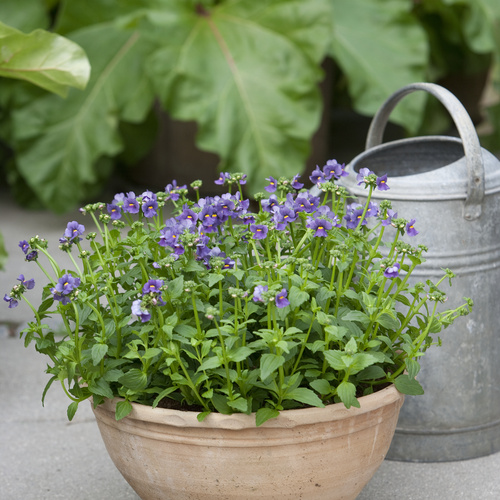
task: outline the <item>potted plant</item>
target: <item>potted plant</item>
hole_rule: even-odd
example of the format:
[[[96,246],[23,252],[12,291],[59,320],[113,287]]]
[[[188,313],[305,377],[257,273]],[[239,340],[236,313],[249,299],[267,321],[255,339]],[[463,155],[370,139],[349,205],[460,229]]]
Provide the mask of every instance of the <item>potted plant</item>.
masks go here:
[[[80,212],[93,220],[97,230],[91,232],[79,221],[69,222],[58,246],[73,260],[74,269],[61,269],[44,239],[36,236],[19,244],[27,259],[39,265],[47,276],[38,308],[30,303],[34,281],[20,274],[18,283],[4,298],[10,308],[24,300],[36,316],[24,331],[26,345],[35,342],[36,349],[48,357],[49,384],[58,381],[70,399],[67,416],[71,419],[82,401],[90,398],[108,451],[118,468],[142,498],[298,498],[355,498],[383,460],[394,431],[403,395],[424,392],[415,378],[419,369],[418,359],[439,339],[433,337],[472,307],[470,299],[454,309],[440,310],[445,296],[438,286],[454,277],[449,269],[437,283],[411,283],[410,274],[423,262],[424,247],[414,248],[401,237],[416,235],[415,220],[398,217],[386,200],[377,205],[370,200],[373,190],[389,190],[388,176],[378,177],[366,169],[359,171],[358,182],[367,188],[367,202],[361,206],[336,182],[345,175],[344,166],[332,159],[310,175],[316,190],[306,191],[298,179],[268,178],[267,192],[258,194],[255,210],[242,193],[246,175],[222,173],[216,183],[229,186],[228,193],[219,197],[199,197],[200,182],[192,182],[193,198],[188,189],[173,182],[162,192],[120,193],[109,203],[88,204]],[[44,324],[45,317],[60,317],[66,334],[60,338]],[[394,238],[388,247],[385,242],[390,231]]]

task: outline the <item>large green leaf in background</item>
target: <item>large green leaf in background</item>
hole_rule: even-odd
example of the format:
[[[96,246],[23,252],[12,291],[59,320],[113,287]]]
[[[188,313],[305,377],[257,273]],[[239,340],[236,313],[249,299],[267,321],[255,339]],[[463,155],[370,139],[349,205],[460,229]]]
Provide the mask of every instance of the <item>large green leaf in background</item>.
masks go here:
[[[445,0],[447,4],[461,3],[466,3],[469,7],[464,28],[465,33],[472,49],[479,53],[492,53],[494,64],[492,65],[490,77],[492,85],[490,92],[494,91],[494,96],[490,96],[490,100],[494,100],[493,104],[488,110],[489,120],[491,121],[493,130],[500,131],[500,2],[497,0],[463,0],[459,3],[458,0]],[[484,146],[488,148],[495,148],[498,152],[498,137],[484,137],[482,140]]]
[[[424,80],[428,50],[425,32],[415,19],[410,14],[413,2],[409,0],[331,0],[333,7],[333,39],[331,49],[331,54],[345,73],[355,109],[362,114],[372,115],[393,92],[408,84]],[[424,93],[416,93],[403,100],[390,116],[392,120],[405,126],[408,130],[416,131],[422,117]]]
[[[49,25],[49,17],[47,11],[47,4],[38,0],[1,0],[0,5],[0,18],[3,23],[26,33],[38,28],[48,29]]]
[[[151,11],[141,28],[157,39],[159,33],[164,33],[164,42],[148,61],[149,72],[164,106],[174,118],[182,120],[197,120],[199,128],[197,142],[200,148],[218,153],[221,158],[221,168],[248,173],[250,191],[261,190],[266,183],[264,178],[270,176],[290,176],[302,171],[309,152],[310,139],[319,123],[322,105],[317,84],[323,75],[318,66],[325,54],[330,34],[330,6],[325,0],[262,0],[258,2],[227,1],[209,9],[194,8],[195,2],[168,2],[168,13]]]
[[[69,87],[84,88],[88,80],[90,72],[90,66],[83,50],[77,44],[58,35],[39,29],[27,34],[21,32],[0,22],[0,77],[22,79],[62,96],[67,96]]]
[[[498,51],[497,40],[495,40],[500,29],[500,2],[497,0],[442,0],[447,6],[458,6],[462,5],[468,8],[466,12],[464,26],[464,32],[471,47],[475,52],[482,53]]]
[[[142,67],[142,62],[151,49],[137,32],[119,30],[108,24],[89,27],[71,37],[86,50],[93,67],[91,80],[84,92],[72,91],[66,100],[48,94],[13,112],[14,134],[17,140],[16,146],[18,166],[24,178],[46,206],[56,211],[63,211],[72,207],[85,196],[86,189],[99,179],[99,158],[116,155],[124,148],[118,130],[119,121],[141,122],[152,106],[153,95]]]

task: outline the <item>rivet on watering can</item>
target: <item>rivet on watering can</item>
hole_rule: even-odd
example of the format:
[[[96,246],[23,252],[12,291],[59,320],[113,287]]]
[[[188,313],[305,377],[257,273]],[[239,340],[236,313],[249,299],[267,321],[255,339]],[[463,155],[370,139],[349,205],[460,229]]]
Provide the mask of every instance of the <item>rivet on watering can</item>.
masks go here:
[[[460,304],[464,296],[474,299],[474,309],[465,321],[453,325],[439,334],[443,346],[427,353],[418,377],[425,390],[425,395],[407,398],[401,411],[397,430],[388,454],[389,459],[413,461],[443,461],[469,459],[500,451],[500,314],[498,306],[500,298],[500,225],[496,223],[500,209],[500,161],[481,147],[470,117],[456,97],[449,91],[435,84],[415,83],[398,91],[384,103],[373,119],[367,136],[366,149],[347,166],[350,175],[341,181],[353,194],[361,198],[366,197],[366,191],[356,184],[356,175],[361,168],[368,168],[378,175],[388,174],[389,191],[374,192],[372,198],[388,198],[399,216],[417,219],[419,234],[407,242],[415,245],[422,244],[432,249],[425,255],[426,260],[415,280],[431,276],[439,279],[443,274],[442,269],[449,268],[456,273],[453,289],[448,289],[448,306]],[[418,90],[429,92],[444,104],[456,124],[460,137],[432,136],[405,139],[382,144],[383,133],[391,111],[403,96]]]

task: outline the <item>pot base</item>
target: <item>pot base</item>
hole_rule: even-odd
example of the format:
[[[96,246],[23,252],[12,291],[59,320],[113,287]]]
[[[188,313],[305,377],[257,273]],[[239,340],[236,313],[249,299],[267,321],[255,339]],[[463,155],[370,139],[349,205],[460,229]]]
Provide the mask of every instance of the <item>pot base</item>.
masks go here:
[[[342,403],[325,407],[283,411],[278,418],[267,421],[261,427],[255,427],[255,416],[240,414],[227,415],[211,414],[201,423],[196,420],[196,413],[156,408],[134,404],[130,415],[118,422],[114,418],[114,408],[117,400],[109,400],[94,409],[99,428],[109,454],[119,471],[143,500],[210,500],[276,499],[345,500],[354,499],[368,482],[384,459],[390,444],[404,397],[392,386],[360,399],[361,408],[346,409]]]

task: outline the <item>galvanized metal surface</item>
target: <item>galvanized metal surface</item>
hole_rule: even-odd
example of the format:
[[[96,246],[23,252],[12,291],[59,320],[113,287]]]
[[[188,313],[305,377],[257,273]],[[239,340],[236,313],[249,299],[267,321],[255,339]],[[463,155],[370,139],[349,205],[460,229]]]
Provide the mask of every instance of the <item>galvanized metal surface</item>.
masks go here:
[[[500,226],[497,221],[500,210],[500,163],[496,157],[480,147],[474,127],[465,109],[449,91],[434,84],[418,83],[407,86],[388,99],[374,118],[367,138],[367,150],[353,160],[347,168],[351,175],[343,180],[347,188],[359,197],[366,197],[366,191],[356,183],[356,175],[364,166],[379,175],[388,174],[390,191],[374,192],[374,197],[390,199],[399,217],[416,219],[415,227],[420,233],[408,242],[429,246],[427,260],[415,274],[415,281],[430,278],[434,281],[442,276],[442,268],[451,268],[457,275],[452,289],[442,289],[448,293],[447,308],[460,305],[464,296],[473,298],[475,306],[473,312],[442,332],[443,346],[429,351],[421,362],[422,369],[418,377],[426,393],[422,396],[408,397],[401,411],[398,425],[388,458],[409,461],[440,461],[461,460],[486,455],[500,450]],[[384,128],[391,111],[402,97],[416,90],[426,91],[438,98],[449,110],[460,134],[460,139],[441,136],[422,137],[381,144]]]

